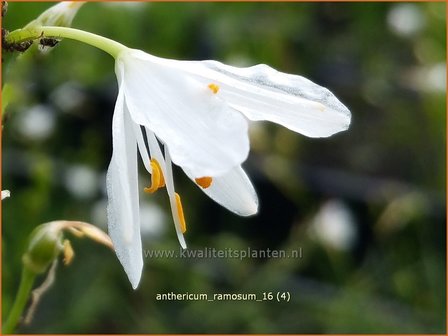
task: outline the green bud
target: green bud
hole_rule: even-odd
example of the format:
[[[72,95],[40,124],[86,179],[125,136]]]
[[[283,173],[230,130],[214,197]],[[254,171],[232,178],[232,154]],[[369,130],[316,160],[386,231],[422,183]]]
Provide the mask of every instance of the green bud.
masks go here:
[[[25,267],[35,274],[39,274],[45,272],[50,264],[55,260],[64,248],[62,231],[60,225],[53,225],[56,223],[54,222],[44,224],[40,225],[31,233],[29,242],[25,253],[22,258]]]

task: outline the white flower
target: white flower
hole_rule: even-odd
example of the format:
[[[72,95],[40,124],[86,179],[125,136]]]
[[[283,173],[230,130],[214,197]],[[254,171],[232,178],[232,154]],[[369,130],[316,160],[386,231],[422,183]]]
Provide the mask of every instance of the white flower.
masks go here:
[[[249,147],[247,119],[272,121],[309,137],[326,137],[348,128],[351,116],[349,110],[329,91],[302,77],[279,72],[265,65],[243,68],[231,67],[215,61],[177,61],[158,58],[138,50],[124,49],[116,59],[116,71],[119,87],[119,91],[113,118],[113,153],[107,175],[109,232],[117,254],[134,288],[138,287],[143,264],[140,231],[137,156],[138,151],[147,170],[151,174],[152,186],[144,190],[152,193],[166,184],[178,238],[182,247],[187,248],[183,235],[186,228],[180,197],[175,192],[172,173],[172,162],[181,167],[191,180],[197,184],[209,197],[235,213],[244,216],[256,214],[258,206],[257,195],[249,179],[241,167],[241,163],[247,158]]]

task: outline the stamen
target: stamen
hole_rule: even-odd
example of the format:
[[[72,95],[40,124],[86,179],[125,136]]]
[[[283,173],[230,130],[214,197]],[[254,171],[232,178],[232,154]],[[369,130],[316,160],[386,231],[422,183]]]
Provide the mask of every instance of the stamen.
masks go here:
[[[214,94],[218,94],[216,93],[218,92],[220,88],[217,84],[212,83],[208,85],[208,87]]]
[[[165,186],[165,182],[163,174],[160,165],[156,159],[151,159],[150,163],[152,171],[151,178],[151,186],[147,188],[144,188],[144,191],[148,193],[152,193],[156,192],[159,188],[161,188]]]
[[[196,178],[195,180],[198,185],[205,189],[209,187],[212,183],[213,181],[212,177],[204,176],[206,177]]]
[[[63,245],[63,256],[64,254],[63,262],[66,266],[70,264],[73,259],[75,254],[73,249],[71,245],[69,240],[64,240]]]
[[[186,224],[183,211],[182,202],[181,204],[181,199],[178,193],[175,193],[175,195],[177,210],[178,216],[180,223],[182,233],[185,233],[186,231]]]

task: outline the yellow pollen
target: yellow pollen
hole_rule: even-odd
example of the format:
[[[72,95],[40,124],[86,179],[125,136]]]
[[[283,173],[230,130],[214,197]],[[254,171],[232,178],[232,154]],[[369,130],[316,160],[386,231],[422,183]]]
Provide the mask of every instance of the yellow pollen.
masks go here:
[[[218,94],[216,93],[218,92],[220,88],[217,84],[212,83],[208,85],[208,87],[214,94]]]
[[[181,201],[181,199],[178,193],[175,193],[176,204],[178,217],[179,219],[182,233],[185,233],[186,231],[186,222],[184,216],[183,209]]]
[[[163,174],[160,165],[156,159],[151,159],[150,163],[152,171],[151,178],[151,186],[146,188],[144,188],[144,191],[148,193],[152,193],[156,192],[159,188],[161,188],[165,186],[165,182]]]
[[[212,183],[213,181],[212,177],[204,176],[206,177],[196,178],[195,180],[198,185],[205,189],[209,187]]]

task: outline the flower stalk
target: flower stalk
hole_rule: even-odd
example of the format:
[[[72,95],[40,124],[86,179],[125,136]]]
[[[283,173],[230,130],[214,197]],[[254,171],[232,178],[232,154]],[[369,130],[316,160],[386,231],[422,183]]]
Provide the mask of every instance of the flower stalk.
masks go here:
[[[16,44],[27,41],[36,40],[42,38],[66,38],[76,40],[88,44],[104,51],[113,57],[116,58],[121,51],[129,48],[115,41],[98,35],[74,28],[50,26],[42,26],[40,27],[32,27],[14,30],[5,37],[5,41],[10,44]]]
[[[7,319],[2,329],[2,334],[12,334],[14,331],[23,313],[23,311],[28,301],[30,294],[32,288],[37,274],[26,267],[23,267],[21,277],[21,279],[18,292],[14,302],[13,306]]]

